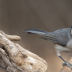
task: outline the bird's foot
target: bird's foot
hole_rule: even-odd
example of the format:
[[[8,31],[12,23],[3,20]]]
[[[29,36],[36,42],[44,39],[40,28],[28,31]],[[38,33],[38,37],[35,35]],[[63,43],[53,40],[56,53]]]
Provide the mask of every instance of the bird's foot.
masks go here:
[[[72,69],[72,64],[71,64],[66,61],[66,62],[61,65],[65,66],[66,65]]]

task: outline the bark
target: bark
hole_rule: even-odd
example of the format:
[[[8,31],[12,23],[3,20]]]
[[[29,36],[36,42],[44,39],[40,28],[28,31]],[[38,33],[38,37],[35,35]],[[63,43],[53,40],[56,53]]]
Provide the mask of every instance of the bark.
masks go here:
[[[6,34],[2,31],[0,31],[0,72],[48,72],[48,66],[45,60],[40,57],[37,55],[29,51],[22,47],[18,44],[16,43],[11,42],[13,41],[17,41],[21,39],[21,37],[14,35],[8,35]]]

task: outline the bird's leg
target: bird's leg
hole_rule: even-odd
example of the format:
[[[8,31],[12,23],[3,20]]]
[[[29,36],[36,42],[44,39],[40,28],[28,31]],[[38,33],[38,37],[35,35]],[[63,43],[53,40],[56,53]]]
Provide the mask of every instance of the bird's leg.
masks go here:
[[[59,57],[66,63],[63,63],[63,66],[66,65],[72,69],[72,64],[71,64],[66,61],[60,56]]]
[[[59,56],[65,63],[66,61],[61,57],[63,56]]]
[[[66,63],[63,63],[63,66],[66,65],[72,69],[72,64],[69,63],[62,58],[60,54],[61,51],[66,51],[64,47],[57,45],[55,45],[56,52],[57,56],[58,56]]]

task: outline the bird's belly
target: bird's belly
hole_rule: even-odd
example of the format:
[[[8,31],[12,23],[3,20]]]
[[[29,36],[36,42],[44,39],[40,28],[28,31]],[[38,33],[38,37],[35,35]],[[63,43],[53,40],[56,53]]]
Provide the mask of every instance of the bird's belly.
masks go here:
[[[67,51],[65,52],[71,51],[71,49],[67,47],[61,46],[56,44],[55,47],[56,51],[62,52],[60,51]]]
[[[67,47],[71,49],[72,49],[72,39],[67,43]]]

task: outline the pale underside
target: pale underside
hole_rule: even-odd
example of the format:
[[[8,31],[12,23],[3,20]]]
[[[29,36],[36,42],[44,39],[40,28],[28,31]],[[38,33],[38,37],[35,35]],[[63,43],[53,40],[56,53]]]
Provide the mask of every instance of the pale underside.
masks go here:
[[[60,52],[72,52],[72,39],[68,41],[70,42],[67,43],[67,46],[62,46],[57,44],[53,44],[55,45],[56,52],[58,56],[60,56]]]

